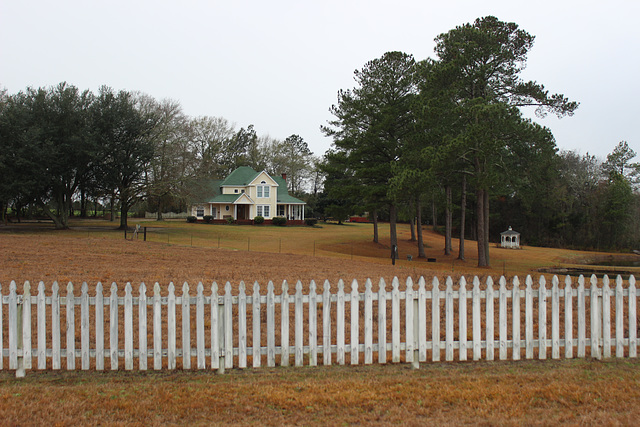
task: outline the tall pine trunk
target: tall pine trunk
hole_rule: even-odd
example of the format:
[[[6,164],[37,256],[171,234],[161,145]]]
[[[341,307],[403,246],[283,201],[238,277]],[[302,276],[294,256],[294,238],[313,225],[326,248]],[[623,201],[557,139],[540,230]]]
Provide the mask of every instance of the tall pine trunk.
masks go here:
[[[489,238],[490,232],[489,234],[490,228],[490,218],[489,211],[490,213],[489,200],[489,190],[485,189],[483,194],[484,200],[483,206],[484,208],[484,216],[483,214],[485,224],[484,227],[485,236],[484,239],[486,259],[486,265],[490,267],[490,252],[489,248],[490,242]]]
[[[466,175],[463,174],[462,179],[462,189],[461,204],[461,208],[460,221],[461,219],[460,229],[459,250],[458,259],[465,260],[465,237],[466,215]]]
[[[478,267],[489,267],[488,252],[488,247],[485,241],[487,237],[487,234],[485,230],[486,225],[485,216],[485,194],[486,190],[478,187],[476,191],[477,199],[477,204],[476,208],[477,218],[477,235],[478,257]]]
[[[390,244],[392,247],[395,246],[397,247],[398,242],[397,239],[397,232],[396,228],[397,216],[397,209],[395,205],[391,204],[389,209],[390,217]]]
[[[411,242],[415,242],[417,240],[416,237],[416,233],[415,216],[411,216],[410,221],[410,233],[411,235],[410,240]]]
[[[434,232],[437,232],[438,230],[437,219],[437,209],[435,200],[435,196],[432,200],[432,228]]]
[[[373,226],[374,230],[373,241],[374,243],[378,243],[379,241],[378,224],[378,220],[377,209],[373,209]]]
[[[451,186],[448,184],[446,184],[445,189],[446,198],[445,209],[445,244],[444,255],[450,255],[452,251],[452,213],[451,209],[452,201],[452,195]]]
[[[417,228],[418,246],[419,253],[418,256],[420,258],[426,258],[426,255],[424,246],[423,233],[422,224],[421,209],[421,205],[420,198],[418,197],[416,205]]]

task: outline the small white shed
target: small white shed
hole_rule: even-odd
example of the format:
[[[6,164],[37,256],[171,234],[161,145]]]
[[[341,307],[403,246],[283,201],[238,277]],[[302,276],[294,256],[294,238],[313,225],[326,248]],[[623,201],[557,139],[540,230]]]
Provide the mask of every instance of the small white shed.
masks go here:
[[[520,233],[513,230],[511,225],[508,230],[501,233],[501,247],[506,248],[516,249],[520,248]]]

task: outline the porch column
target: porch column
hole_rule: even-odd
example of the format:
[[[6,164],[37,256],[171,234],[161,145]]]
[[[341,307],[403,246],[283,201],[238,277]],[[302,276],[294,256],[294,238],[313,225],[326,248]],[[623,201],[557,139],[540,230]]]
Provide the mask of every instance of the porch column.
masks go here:
[[[238,220],[236,219],[238,219],[237,214],[237,205],[234,205],[234,219]]]
[[[302,205],[302,213],[301,220],[304,220],[305,218],[304,212],[305,206],[306,205]]]

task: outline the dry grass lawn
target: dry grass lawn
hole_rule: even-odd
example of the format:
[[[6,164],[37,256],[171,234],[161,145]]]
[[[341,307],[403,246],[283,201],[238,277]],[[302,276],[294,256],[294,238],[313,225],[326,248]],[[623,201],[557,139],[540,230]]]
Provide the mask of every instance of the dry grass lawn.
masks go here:
[[[640,362],[636,360],[607,361],[573,360],[569,361],[543,361],[422,364],[416,372],[404,365],[232,370],[222,376],[209,372],[29,372],[24,380],[17,381],[11,371],[0,371],[0,410],[3,425],[64,424],[242,424],[276,425],[405,424],[411,425],[474,424],[579,424],[634,425],[640,417]],[[324,225],[320,228],[298,228],[219,226],[173,222],[141,222],[148,227],[148,242],[127,240],[109,223],[98,221],[77,221],[69,231],[54,231],[49,224],[26,224],[0,228],[0,283],[6,296],[11,279],[21,285],[28,279],[34,287],[42,279],[49,291],[53,282],[81,284],[85,280],[92,289],[99,280],[107,285],[114,281],[122,288],[125,282],[167,285],[172,280],[176,285],[230,281],[235,288],[241,280],[265,286],[270,279],[278,286],[283,280],[321,283],[327,278],[334,287],[339,277],[346,281],[385,278],[389,284],[392,278],[472,275],[538,275],[537,268],[577,263],[579,259],[599,254],[530,247],[517,251],[492,248],[492,269],[476,269],[475,242],[467,241],[467,262],[442,255],[443,237],[425,230],[429,257],[436,258],[435,264],[416,259],[417,245],[409,240],[409,228],[400,226],[400,259],[394,267],[389,260],[388,229],[381,226],[381,244],[371,243],[371,225]],[[414,254],[414,261],[407,261],[406,254]]]
[[[452,425],[471,424],[494,425],[636,425],[640,415],[640,364],[637,360],[604,362],[574,360],[570,361],[544,361],[457,363],[424,365],[417,372],[404,365],[316,368],[286,368],[234,371],[221,376],[208,372],[105,372],[30,372],[24,380],[18,381],[8,372],[0,373],[0,412],[5,425],[76,424],[123,424],[146,425],[178,424],[193,425],[351,425]]]

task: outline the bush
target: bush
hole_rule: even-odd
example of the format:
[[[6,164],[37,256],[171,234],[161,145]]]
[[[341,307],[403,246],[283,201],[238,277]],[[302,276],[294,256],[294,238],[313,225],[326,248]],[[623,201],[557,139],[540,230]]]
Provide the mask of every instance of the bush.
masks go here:
[[[254,219],[254,224],[259,225],[264,223],[264,217],[260,216],[256,216]]]
[[[275,217],[272,219],[272,223],[275,225],[282,226],[286,225],[287,221],[288,220],[284,217]]]
[[[186,219],[188,223],[196,223],[197,221],[197,217],[193,216],[187,216],[187,218]]]
[[[305,219],[305,224],[308,226],[315,226],[317,224],[318,220],[314,218],[309,218]]]
[[[230,224],[234,224],[235,221],[233,217],[232,216],[228,216],[224,219],[226,220],[227,224],[232,225]]]
[[[211,223],[213,220],[213,216],[209,215],[205,215],[203,218],[204,222],[209,223]]]

